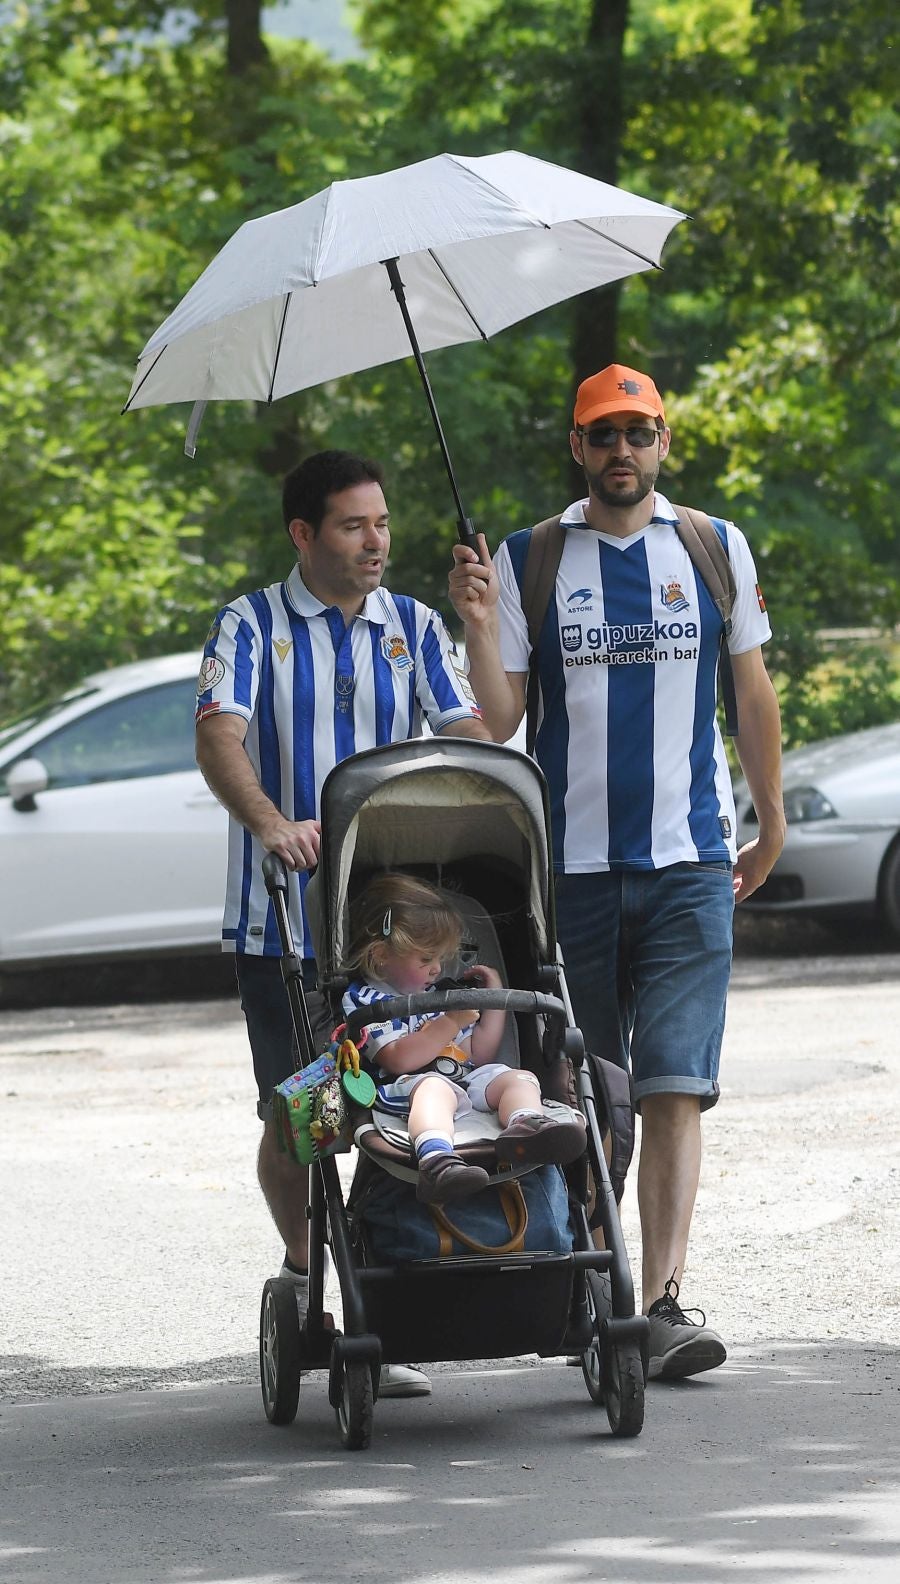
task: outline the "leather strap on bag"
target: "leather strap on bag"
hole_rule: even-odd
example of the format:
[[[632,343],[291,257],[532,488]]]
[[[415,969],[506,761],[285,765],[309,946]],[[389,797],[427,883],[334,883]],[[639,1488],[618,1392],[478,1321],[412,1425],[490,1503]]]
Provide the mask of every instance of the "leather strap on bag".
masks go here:
[[[515,1179],[498,1187],[498,1197],[511,1234],[508,1241],[499,1245],[486,1245],[471,1237],[455,1225],[446,1214],[442,1206],[432,1205],[428,1207],[435,1224],[439,1240],[439,1258],[452,1256],[454,1239],[475,1254],[490,1255],[504,1255],[522,1252],[528,1223],[528,1210],[519,1182]]]

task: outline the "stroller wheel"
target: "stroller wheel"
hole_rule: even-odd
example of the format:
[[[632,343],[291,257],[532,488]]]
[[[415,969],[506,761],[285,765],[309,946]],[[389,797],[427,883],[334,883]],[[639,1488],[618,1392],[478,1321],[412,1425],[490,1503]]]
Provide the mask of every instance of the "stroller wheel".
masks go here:
[[[604,1400],[611,1432],[614,1436],[627,1437],[638,1435],[642,1429],[644,1417],[644,1387],[643,1364],[639,1345],[631,1342],[612,1343],[607,1338],[603,1346],[601,1368]]]
[[[263,1291],[260,1319],[259,1354],[261,1387],[266,1416],[270,1423],[284,1425],[292,1422],[297,1413],[301,1372],[301,1338],[295,1286],[289,1279],[271,1278],[266,1281]]]
[[[612,1312],[612,1304],[610,1278],[607,1272],[588,1271],[586,1275],[587,1301],[593,1324],[593,1341],[581,1356],[581,1367],[589,1395],[593,1403],[598,1406],[604,1406],[604,1387],[600,1337],[604,1321]]]
[[[348,1450],[362,1450],[368,1448],[371,1440],[374,1412],[374,1398],[371,1367],[367,1362],[354,1359],[344,1362],[341,1396],[336,1409],[336,1413],[342,1444]]]

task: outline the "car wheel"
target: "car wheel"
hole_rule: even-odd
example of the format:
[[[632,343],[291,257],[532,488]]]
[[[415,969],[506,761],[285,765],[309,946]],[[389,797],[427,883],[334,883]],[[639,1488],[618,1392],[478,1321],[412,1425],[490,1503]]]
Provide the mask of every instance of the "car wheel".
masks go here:
[[[886,855],[881,868],[878,885],[878,897],[881,914],[890,929],[896,936],[900,936],[900,837],[893,844]]]

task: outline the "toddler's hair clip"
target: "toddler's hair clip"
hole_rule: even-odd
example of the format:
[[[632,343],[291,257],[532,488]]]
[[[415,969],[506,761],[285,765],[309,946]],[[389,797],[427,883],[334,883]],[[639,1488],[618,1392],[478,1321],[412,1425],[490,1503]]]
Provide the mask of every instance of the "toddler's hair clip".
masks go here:
[[[382,927],[382,934],[385,939],[390,937],[392,925],[392,909],[389,907],[384,916]]]

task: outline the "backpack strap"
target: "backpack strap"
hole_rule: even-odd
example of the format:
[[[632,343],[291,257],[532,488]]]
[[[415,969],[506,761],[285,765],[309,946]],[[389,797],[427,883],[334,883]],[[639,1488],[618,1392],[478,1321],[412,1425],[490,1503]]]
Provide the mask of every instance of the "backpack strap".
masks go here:
[[[561,558],[565,534],[560,514],[535,525],[532,529],[524,569],[521,596],[522,609],[527,621],[531,650],[526,691],[526,753],[532,753],[536,736],[539,686],[537,650],[541,630],[552,592],[554,591]]]
[[[722,617],[724,626],[720,650],[720,669],[727,735],[736,736],[738,731],[736,697],[728,641],[731,631],[731,617],[736,595],[736,586],[729,556],[709,516],[701,511],[672,503],[677,516],[676,530],[697,572],[705,585]]]

